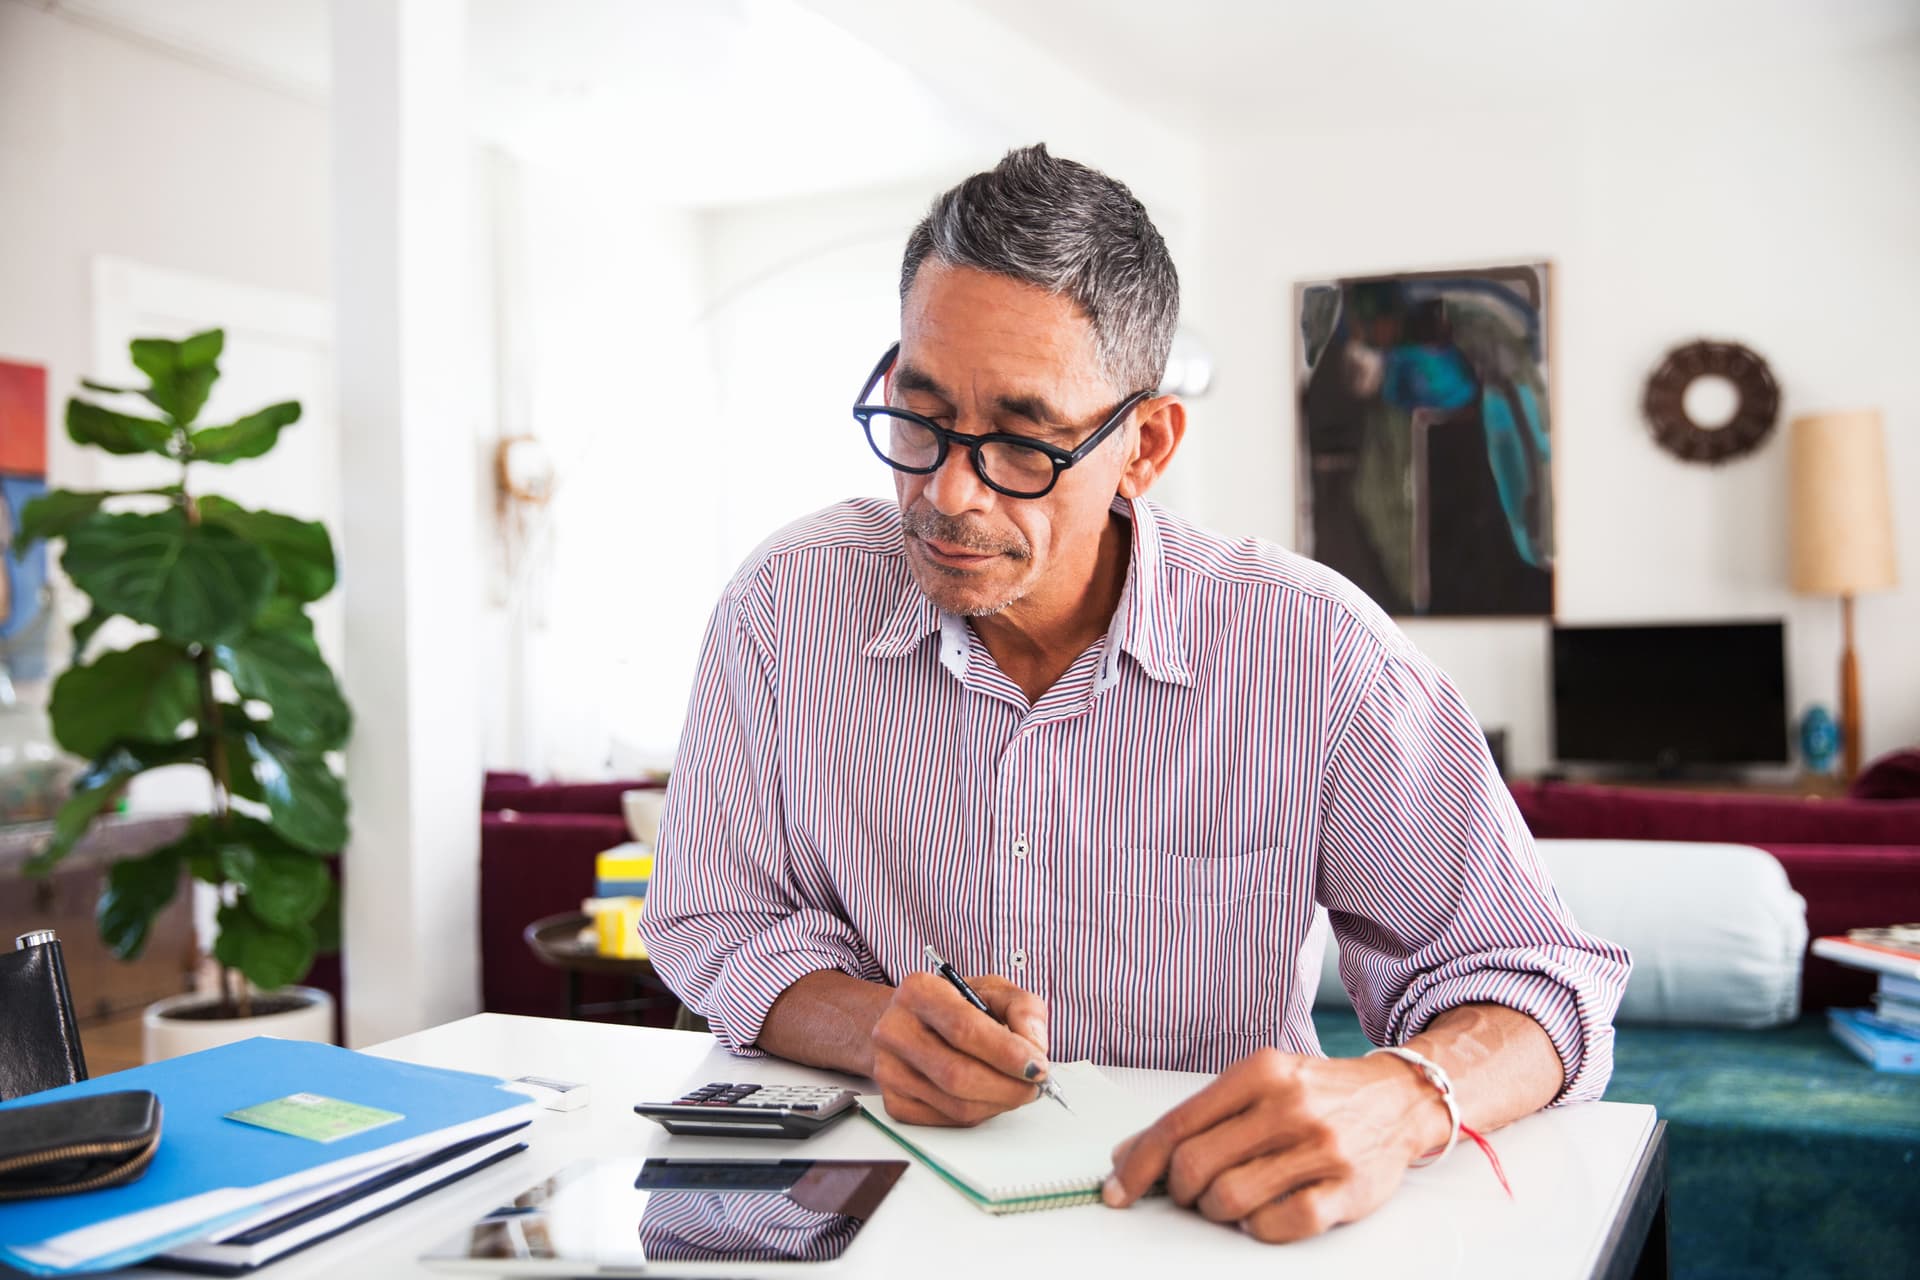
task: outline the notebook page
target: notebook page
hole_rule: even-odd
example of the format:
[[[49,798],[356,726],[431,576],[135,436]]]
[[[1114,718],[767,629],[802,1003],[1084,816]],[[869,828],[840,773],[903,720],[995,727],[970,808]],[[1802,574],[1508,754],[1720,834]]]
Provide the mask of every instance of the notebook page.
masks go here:
[[[1097,1189],[1111,1169],[1111,1151],[1119,1142],[1152,1124],[1166,1108],[1110,1082],[1091,1062],[1053,1065],[1053,1076],[1072,1109],[1071,1113],[1046,1097],[970,1128],[904,1125],[888,1117],[879,1095],[863,1095],[859,1101],[870,1116],[926,1161],[990,1201]]]

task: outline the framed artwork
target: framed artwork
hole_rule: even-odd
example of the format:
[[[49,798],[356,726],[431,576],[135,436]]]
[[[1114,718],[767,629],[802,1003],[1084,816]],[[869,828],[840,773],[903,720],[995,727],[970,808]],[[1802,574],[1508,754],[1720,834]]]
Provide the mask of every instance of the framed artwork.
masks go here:
[[[12,552],[23,506],[46,491],[47,419],[47,375],[45,367],[0,360],[0,560],[0,660],[5,666],[4,673],[16,682],[39,680],[48,675],[47,552],[44,541],[35,545],[26,556],[17,558]]]
[[[1550,263],[1342,278],[1298,284],[1293,294],[1294,354],[1298,410],[1298,533],[1301,550],[1351,579],[1394,616],[1552,616],[1555,599],[1551,430]]]

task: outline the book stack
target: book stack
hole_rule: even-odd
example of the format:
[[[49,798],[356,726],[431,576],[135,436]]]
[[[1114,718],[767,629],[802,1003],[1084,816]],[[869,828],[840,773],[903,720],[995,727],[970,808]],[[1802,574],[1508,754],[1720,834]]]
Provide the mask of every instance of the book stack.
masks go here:
[[[190,1270],[233,1275],[302,1249],[523,1150],[536,1104],[495,1079],[384,1059],[327,1045],[255,1038],[12,1100],[8,1108],[129,1089],[151,1090],[163,1108],[161,1142],[145,1174],[128,1184],[84,1193],[0,1204],[0,1264],[40,1276],[98,1271],[150,1260]]]
[[[1877,988],[1871,1009],[1829,1009],[1829,1027],[1836,1038],[1877,1070],[1920,1075],[1920,925],[1907,925],[1851,930],[1848,935],[1816,938],[1812,953],[1849,966],[1877,973]]]

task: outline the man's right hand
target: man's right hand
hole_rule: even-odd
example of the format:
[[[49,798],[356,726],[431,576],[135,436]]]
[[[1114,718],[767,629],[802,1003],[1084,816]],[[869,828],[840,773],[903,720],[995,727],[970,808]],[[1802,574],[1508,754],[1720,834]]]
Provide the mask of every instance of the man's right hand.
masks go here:
[[[995,1014],[992,1019],[971,1006],[950,984],[932,973],[912,973],[901,982],[873,1026],[871,1075],[880,1086],[889,1116],[906,1123],[967,1127],[1034,1101],[1047,1070],[1046,1006],[1038,997],[997,976],[968,977],[968,983]]]

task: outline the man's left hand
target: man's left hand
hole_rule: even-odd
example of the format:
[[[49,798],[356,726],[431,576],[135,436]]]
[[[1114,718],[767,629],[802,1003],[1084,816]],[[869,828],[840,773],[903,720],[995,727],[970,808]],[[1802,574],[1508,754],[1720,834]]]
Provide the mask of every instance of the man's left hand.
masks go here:
[[[1174,1201],[1273,1244],[1298,1240],[1368,1215],[1390,1197],[1414,1158],[1445,1143],[1450,1123],[1437,1091],[1403,1063],[1388,1056],[1325,1060],[1266,1048],[1237,1063],[1201,1091],[1114,1150],[1114,1168],[1102,1196],[1114,1208],[1129,1205],[1162,1179]]]

